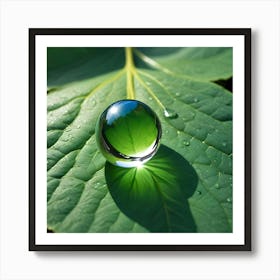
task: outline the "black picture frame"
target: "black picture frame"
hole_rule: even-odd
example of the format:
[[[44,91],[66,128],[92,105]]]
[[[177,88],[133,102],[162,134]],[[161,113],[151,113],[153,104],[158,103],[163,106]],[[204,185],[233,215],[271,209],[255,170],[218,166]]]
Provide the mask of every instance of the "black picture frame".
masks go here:
[[[32,251],[250,251],[251,249],[251,28],[226,28],[208,29],[204,28],[186,29],[77,29],[31,28],[29,31],[29,250]],[[244,91],[245,93],[244,100],[245,104],[244,113],[245,118],[244,145],[245,155],[244,153],[245,168],[244,172],[245,176],[244,181],[245,189],[244,212],[245,214],[244,219],[245,223],[244,228],[244,244],[240,245],[201,245],[203,244],[187,245],[184,244],[178,245],[165,244],[161,245],[110,245],[106,244],[98,245],[75,245],[71,244],[67,245],[44,245],[36,243],[36,225],[35,221],[36,213],[35,209],[36,189],[35,181],[36,172],[35,149],[36,151],[35,130],[36,121],[35,116],[35,106],[36,96],[35,91],[36,69],[35,65],[36,37],[39,35],[140,35],[150,35],[152,36],[163,35],[239,35],[244,36],[244,51],[245,57],[244,61],[245,87]]]

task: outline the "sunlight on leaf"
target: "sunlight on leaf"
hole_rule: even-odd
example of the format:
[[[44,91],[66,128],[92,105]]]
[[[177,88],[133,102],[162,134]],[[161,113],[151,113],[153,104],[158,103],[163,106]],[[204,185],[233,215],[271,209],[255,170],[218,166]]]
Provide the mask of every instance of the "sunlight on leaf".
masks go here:
[[[187,199],[193,194],[197,184],[197,176],[194,170],[186,160],[177,153],[162,145],[156,155],[148,162],[140,168],[133,168],[127,169],[119,167],[106,163],[105,168],[105,178],[111,194],[114,200],[122,212],[152,232],[196,232],[196,227],[188,205]]]

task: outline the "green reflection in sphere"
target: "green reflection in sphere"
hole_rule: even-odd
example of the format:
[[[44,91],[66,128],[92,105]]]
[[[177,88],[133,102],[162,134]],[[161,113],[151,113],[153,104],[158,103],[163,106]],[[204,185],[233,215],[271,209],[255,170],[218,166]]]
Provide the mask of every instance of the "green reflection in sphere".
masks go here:
[[[139,166],[151,159],[158,149],[161,136],[161,127],[159,119],[150,107],[140,101],[127,99],[118,101],[110,105],[100,116],[96,128],[96,138],[99,149],[107,160],[111,163],[118,166],[128,168]]]

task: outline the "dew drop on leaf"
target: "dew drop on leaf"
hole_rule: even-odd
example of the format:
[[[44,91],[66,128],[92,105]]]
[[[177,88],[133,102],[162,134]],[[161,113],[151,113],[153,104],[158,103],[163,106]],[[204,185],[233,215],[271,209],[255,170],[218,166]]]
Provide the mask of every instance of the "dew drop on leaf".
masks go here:
[[[158,149],[162,132],[160,121],[152,109],[140,101],[127,99],[118,101],[110,105],[100,116],[96,126],[96,138],[99,149],[106,159],[111,163],[117,166],[128,168],[140,166],[152,158]]]
[[[185,146],[189,146],[190,144],[190,142],[188,141],[183,141],[183,143]]]
[[[100,187],[101,183],[99,182],[98,182],[94,184],[94,189],[98,189]]]
[[[166,108],[164,111],[164,115],[165,117],[170,119],[177,118],[178,116],[178,115],[174,110]]]

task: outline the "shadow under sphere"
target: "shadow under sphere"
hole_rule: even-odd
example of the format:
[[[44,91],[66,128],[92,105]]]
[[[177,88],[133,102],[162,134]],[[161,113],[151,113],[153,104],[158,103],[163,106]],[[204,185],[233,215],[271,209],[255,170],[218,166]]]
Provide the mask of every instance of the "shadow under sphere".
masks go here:
[[[107,162],[105,166],[105,177],[110,192],[115,202],[123,213],[133,220],[143,226],[151,232],[196,232],[196,226],[189,207],[188,199],[194,192],[196,188],[198,180],[197,174],[190,164],[179,154],[166,146],[161,145],[156,155],[148,162],[140,168],[122,168],[111,164]]]

